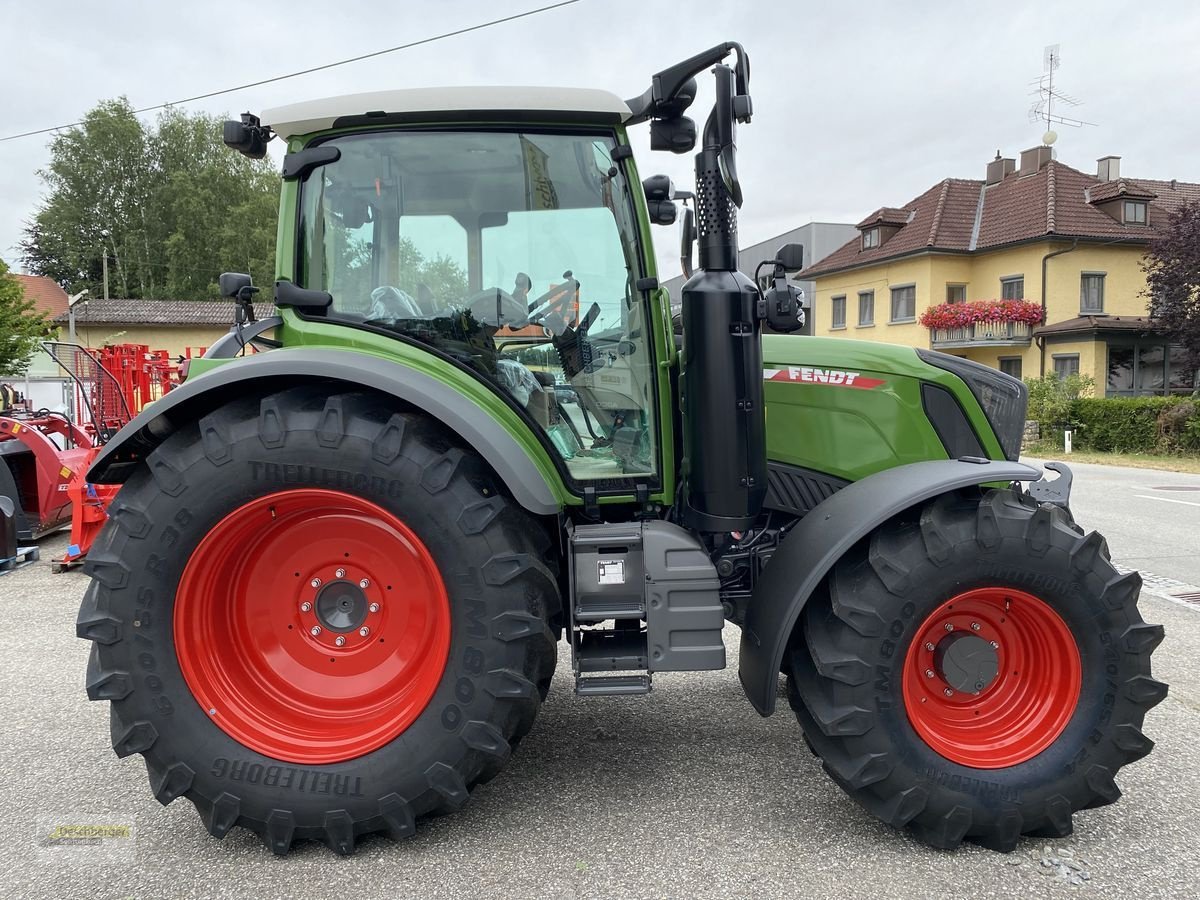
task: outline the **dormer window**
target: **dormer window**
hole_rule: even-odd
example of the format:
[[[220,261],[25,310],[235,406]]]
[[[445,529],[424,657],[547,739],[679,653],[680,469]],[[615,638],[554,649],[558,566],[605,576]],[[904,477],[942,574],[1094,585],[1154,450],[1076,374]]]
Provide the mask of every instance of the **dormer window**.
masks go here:
[[[1123,206],[1123,216],[1125,224],[1143,225],[1147,224],[1147,203],[1143,201],[1125,200]]]
[[[881,230],[878,226],[864,231],[862,235],[862,249],[867,250],[879,247],[881,244]]]

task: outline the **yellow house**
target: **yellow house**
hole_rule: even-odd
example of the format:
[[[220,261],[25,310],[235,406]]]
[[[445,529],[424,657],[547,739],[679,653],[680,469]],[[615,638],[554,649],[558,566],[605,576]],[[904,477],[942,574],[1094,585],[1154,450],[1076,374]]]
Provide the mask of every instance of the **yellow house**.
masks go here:
[[[1200,184],[1121,177],[1118,157],[1102,157],[1093,176],[1054,160],[1049,146],[1023,151],[1019,161],[998,157],[987,165],[985,180],[945,179],[902,207],[881,207],[857,225],[859,235],[796,277],[814,281],[814,332],[932,348],[975,360],[1019,377],[1080,372],[1094,378],[1098,395],[1188,393],[1200,386],[1200,374],[1185,370],[1182,351],[1156,335],[1148,316],[1142,260],[1147,245],[1172,209],[1200,198]],[[989,318],[964,324],[976,307],[953,307],[969,301],[1019,301],[988,305]]]

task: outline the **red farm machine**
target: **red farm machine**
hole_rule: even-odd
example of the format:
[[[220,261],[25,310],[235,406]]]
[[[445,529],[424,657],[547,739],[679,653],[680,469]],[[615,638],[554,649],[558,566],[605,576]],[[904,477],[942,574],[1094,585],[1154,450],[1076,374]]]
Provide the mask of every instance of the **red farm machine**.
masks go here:
[[[107,517],[106,509],[117,487],[88,483],[84,474],[107,440],[144,407],[179,384],[179,370],[165,351],[153,351],[144,345],[125,344],[88,349],[73,343],[43,342],[43,347],[71,379],[72,387],[66,410],[35,409],[10,387],[0,402],[0,502],[7,499],[15,525],[15,540],[21,545],[70,525],[71,539],[66,555],[56,568],[66,568],[81,561]]]

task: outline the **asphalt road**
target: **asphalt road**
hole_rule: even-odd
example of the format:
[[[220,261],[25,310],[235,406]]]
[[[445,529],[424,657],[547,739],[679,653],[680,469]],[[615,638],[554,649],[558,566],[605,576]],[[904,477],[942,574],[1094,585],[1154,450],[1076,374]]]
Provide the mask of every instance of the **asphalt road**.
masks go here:
[[[1077,521],[1087,529],[1099,531],[1106,536],[1114,559],[1131,568],[1200,586],[1200,475],[1143,469],[1072,463],[1069,457],[1062,457],[1075,475],[1071,506]]]
[[[373,837],[351,858],[338,858],[319,845],[303,845],[285,859],[274,858],[252,835],[236,830],[220,843],[207,835],[188,801],[161,808],[151,797],[140,756],[118,761],[109,746],[106,704],[86,702],[82,686],[87,647],[74,637],[74,620],[86,579],[80,573],[51,574],[47,559],[66,545],[58,538],[43,542],[43,562],[0,577],[0,611],[7,626],[0,648],[5,724],[0,739],[0,892],[3,897],[482,897],[628,898],[784,897],[1194,897],[1200,894],[1200,822],[1194,812],[1200,793],[1200,610],[1143,593],[1144,617],[1166,625],[1167,639],[1155,655],[1155,675],[1171,683],[1171,694],[1147,718],[1146,731],[1159,745],[1149,757],[1121,771],[1122,801],[1076,816],[1076,835],[1056,842],[1026,840],[1015,854],[1000,855],[969,845],[954,853],[935,852],[872,819],[843,795],[804,747],[785,703],[773,719],[760,719],[745,701],[736,678],[737,631],[727,629],[731,668],[723,672],[657,676],[653,694],[640,699],[582,699],[572,696],[566,647],[561,647],[559,674],[536,725],[502,776],[480,789],[461,813],[423,824],[414,840],[399,844]],[[1074,508],[1079,522],[1106,532],[1116,560],[1196,583],[1200,507],[1141,499],[1167,484],[1200,486],[1200,476],[1078,466]],[[133,826],[132,847],[75,851],[39,843],[49,824],[84,821]],[[1040,862],[1046,846],[1062,858],[1065,850],[1090,878],[1079,886]],[[1199,492],[1161,492],[1166,497],[1200,503]]]

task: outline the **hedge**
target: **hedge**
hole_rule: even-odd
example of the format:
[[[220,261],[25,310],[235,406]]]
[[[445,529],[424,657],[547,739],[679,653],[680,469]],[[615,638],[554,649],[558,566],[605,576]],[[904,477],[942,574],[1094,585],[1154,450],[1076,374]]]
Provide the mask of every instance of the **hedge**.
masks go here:
[[[1070,419],[1074,427],[1073,444],[1080,449],[1110,452],[1137,452],[1192,455],[1200,452],[1200,400],[1187,397],[1148,396],[1123,398],[1080,398],[1070,402]],[[1043,423],[1053,428],[1056,423]]]

